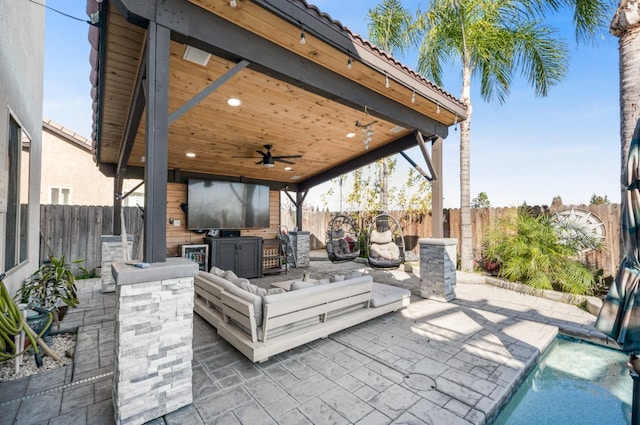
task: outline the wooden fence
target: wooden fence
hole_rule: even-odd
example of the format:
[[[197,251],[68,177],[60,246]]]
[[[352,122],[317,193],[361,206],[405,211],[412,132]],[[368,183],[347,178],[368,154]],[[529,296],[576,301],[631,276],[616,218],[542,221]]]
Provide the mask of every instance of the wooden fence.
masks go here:
[[[570,206],[562,206],[556,209],[545,207],[533,207],[539,211],[550,213],[571,208],[588,210],[603,223],[605,238],[604,242],[605,248],[604,252],[588,256],[588,262],[597,269],[603,269],[605,275],[615,275],[619,265],[621,248],[620,233],[620,207],[617,203],[608,205]],[[482,242],[485,234],[489,228],[502,218],[515,217],[517,213],[517,207],[509,208],[488,208],[472,209],[472,232],[474,257],[479,259],[482,249]],[[311,249],[324,249],[325,237],[328,223],[333,213],[323,212],[304,211],[303,216],[302,229],[311,232]],[[419,254],[418,239],[431,237],[431,216],[427,215],[418,219],[402,221],[406,248],[412,250],[415,254]],[[445,209],[444,214],[444,237],[458,239],[458,254],[460,249],[461,238],[460,233],[460,209]],[[291,230],[295,225],[295,213],[283,210],[282,215],[283,223]],[[392,210],[391,215],[397,218],[402,217],[402,212]],[[366,219],[361,217],[360,223],[366,223]]]
[[[101,236],[111,234],[113,225],[113,208],[109,206],[75,206],[41,205],[41,224],[40,253],[43,258],[49,255],[59,256],[64,254],[67,259],[84,259],[83,267],[91,271],[100,266],[101,260]],[[619,265],[620,255],[620,208],[618,204],[573,207],[588,210],[604,224],[605,244],[605,253],[589,256],[589,261],[597,268],[603,269],[605,276],[614,275]],[[476,258],[480,257],[482,240],[486,231],[501,218],[514,217],[518,208],[489,208],[472,210],[473,251]],[[311,232],[311,249],[324,249],[325,237],[328,223],[332,213],[304,211],[303,216],[302,229]],[[402,221],[406,247],[418,255],[418,238],[431,237],[431,217],[427,215],[418,219]],[[143,225],[140,211],[135,207],[124,207],[125,224],[128,234],[134,235],[134,253],[136,251]],[[460,245],[460,211],[456,209],[449,209],[444,211],[444,237],[458,238],[458,252]],[[295,225],[294,213],[287,211],[281,211],[281,222],[292,231]],[[397,218],[401,217],[401,212],[391,212]],[[366,218],[362,217],[360,225],[366,224]],[[547,207],[540,210],[553,213]],[[568,209],[572,207],[564,206],[559,209]]]
[[[52,255],[57,257],[63,255],[69,261],[80,259],[85,261],[78,265],[92,271],[101,265],[101,236],[113,234],[113,207],[108,206],[41,205],[40,228],[40,255],[42,260]],[[133,252],[136,252],[138,242],[143,226],[142,214],[137,207],[124,207],[124,214],[127,233],[134,235],[134,241]]]

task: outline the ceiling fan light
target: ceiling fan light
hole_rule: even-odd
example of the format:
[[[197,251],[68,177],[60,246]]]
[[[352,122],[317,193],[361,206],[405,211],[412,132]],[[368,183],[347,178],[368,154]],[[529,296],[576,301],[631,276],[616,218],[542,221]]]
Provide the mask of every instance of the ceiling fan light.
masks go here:
[[[263,164],[265,168],[271,168],[275,166],[273,165],[275,164],[266,162]]]

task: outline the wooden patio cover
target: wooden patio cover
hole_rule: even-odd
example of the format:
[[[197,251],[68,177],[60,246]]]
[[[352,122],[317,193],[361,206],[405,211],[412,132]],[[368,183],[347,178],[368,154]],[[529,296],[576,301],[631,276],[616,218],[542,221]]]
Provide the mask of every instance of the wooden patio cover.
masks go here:
[[[99,11],[99,23],[90,30],[94,115],[93,138],[95,160],[103,173],[115,177],[114,193],[121,194],[123,178],[144,178],[145,186],[144,262],[165,262],[167,182],[185,182],[190,176],[267,184],[273,189],[296,192],[299,211],[307,189],[377,160],[419,145],[432,170],[434,237],[442,235],[442,141],[448,134],[448,128],[467,116],[462,103],[303,0],[115,0],[99,2],[87,0],[87,12]],[[292,165],[277,162],[269,169],[257,163],[266,144],[272,145],[272,155],[303,155]],[[190,62],[183,57],[190,47],[211,55],[205,65]],[[370,124],[374,132],[367,148],[362,138],[362,126]],[[241,105],[233,108],[226,103],[229,98],[241,99]],[[115,211],[119,212],[120,200],[116,196]]]

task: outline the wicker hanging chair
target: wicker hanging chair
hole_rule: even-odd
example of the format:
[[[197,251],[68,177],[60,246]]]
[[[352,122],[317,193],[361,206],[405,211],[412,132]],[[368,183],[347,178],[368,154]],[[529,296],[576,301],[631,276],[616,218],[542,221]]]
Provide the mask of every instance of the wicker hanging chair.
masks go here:
[[[329,223],[326,238],[326,248],[329,259],[334,263],[338,263],[352,261],[360,255],[360,245],[357,225],[352,218],[341,213],[334,216]]]
[[[367,243],[368,255],[368,263],[372,268],[381,269],[397,269],[404,261],[405,255],[404,238],[401,226],[395,218],[387,214],[380,214],[374,218],[370,226]]]

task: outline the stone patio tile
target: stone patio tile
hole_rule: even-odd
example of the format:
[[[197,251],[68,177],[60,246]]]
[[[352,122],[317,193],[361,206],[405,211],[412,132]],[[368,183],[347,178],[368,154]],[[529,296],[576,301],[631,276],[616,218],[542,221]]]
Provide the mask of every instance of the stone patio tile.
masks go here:
[[[48,371],[38,375],[33,376],[30,378],[25,394],[33,394],[44,390],[61,387],[66,383],[67,370],[70,366],[60,368]]]
[[[300,357],[300,361],[332,380],[336,379],[347,374],[348,370],[332,361],[320,354],[312,351],[311,351]]]
[[[296,409],[278,418],[278,425],[313,425],[300,411]]]
[[[203,366],[197,366],[192,368],[192,387],[193,399],[196,400],[206,397],[221,390],[220,386],[207,372]]]
[[[211,419],[223,414],[231,411],[243,405],[253,401],[251,397],[244,388],[237,386],[226,390],[222,391],[208,397],[203,398],[193,403],[206,424],[210,418]]]
[[[433,425],[437,424],[430,421],[426,422],[407,412],[405,412],[399,417],[391,423],[394,425]]]
[[[303,414],[315,425],[345,425],[349,423],[346,419],[328,405],[318,398],[315,398],[299,407],[299,411]]]
[[[254,402],[250,403],[242,406],[235,409],[234,413],[238,418],[243,425],[277,425],[276,423],[270,416],[261,406]]]
[[[468,374],[468,373],[450,368],[443,373],[441,377],[470,389],[480,394],[487,396],[491,394],[495,389],[497,385],[491,382],[482,379],[478,379],[472,375]]]
[[[446,403],[444,407],[448,410],[460,417],[465,417],[472,409],[472,407],[467,405],[460,401],[455,399],[451,399],[450,401]]]
[[[251,395],[263,406],[270,404],[279,399],[284,397],[288,394],[284,391],[270,379],[264,376],[245,383],[243,385],[247,392]]]
[[[367,357],[360,355],[356,352],[350,349],[346,349],[344,350],[328,356],[326,357],[331,360],[337,364],[345,368],[349,371],[352,371],[361,367],[364,363],[358,359],[354,358],[353,354],[357,354],[361,357],[366,359],[366,363],[373,361]]]
[[[433,403],[427,400],[422,399],[407,410],[410,413],[419,419],[429,424],[464,425],[469,425],[468,421]]]
[[[28,378],[24,378],[11,381],[0,382],[0,403],[11,400],[19,399],[24,395],[29,384],[30,378],[26,377]]]
[[[409,373],[416,373],[423,374],[430,377],[434,378],[440,375],[450,367],[446,364],[434,360],[428,359],[423,359],[414,364],[414,366],[409,369]]]
[[[369,401],[369,404],[387,416],[393,418],[397,418],[410,407],[421,399],[421,398],[412,392],[395,384]]]
[[[482,394],[477,393],[465,386],[455,382],[449,380],[439,376],[436,380],[436,385],[437,389],[452,398],[465,400],[471,404],[474,405],[482,398]]]
[[[357,397],[342,388],[338,387],[320,396],[320,399],[326,403],[330,407],[351,422],[356,422],[373,410],[369,405],[361,400]]]
[[[227,389],[231,387],[237,386],[243,383],[244,382],[242,378],[238,375],[234,373],[234,374],[225,378],[218,380],[219,385],[224,389]]]
[[[333,354],[342,350],[345,348],[343,345],[329,338],[325,338],[308,343],[307,345],[314,350],[326,356],[327,355]]]
[[[50,425],[84,425],[88,424],[87,419],[87,408],[82,408],[80,409],[74,410],[56,417],[52,419],[47,423]]]
[[[301,405],[294,399],[288,395],[264,407],[273,418],[278,418]]]
[[[392,420],[377,410],[374,410],[371,412],[356,423],[356,425],[386,425],[390,424]]]
[[[241,361],[237,363],[232,367],[236,372],[239,375],[244,379],[249,380],[263,375],[263,372],[247,359],[245,361]]]
[[[352,393],[354,393],[365,385],[363,382],[350,375],[346,375],[334,381],[343,388]]]
[[[204,422],[207,425],[242,425],[239,419],[232,413],[227,413],[211,419]]]
[[[225,352],[219,355],[212,357],[200,359],[201,363],[210,371],[214,371],[221,368],[227,368],[231,366],[236,362],[240,361],[244,357],[240,352],[236,351],[234,352]]]
[[[355,395],[366,402],[368,402],[379,394],[379,391],[377,391],[373,388],[367,385],[365,385],[353,393],[355,394]]]
[[[353,333],[342,333],[334,338],[348,346],[352,346],[359,349],[368,351],[368,348],[374,345],[371,341]]]
[[[163,418],[166,425],[203,425],[204,423],[193,404],[190,404],[179,409],[164,416]]]
[[[113,380],[110,376],[109,378],[100,380],[94,383],[94,401],[98,402],[109,399],[112,397]]]
[[[59,415],[60,413],[60,406],[62,399],[62,392],[55,391],[24,400],[20,403],[20,407],[15,418],[15,425],[29,425],[47,421]]]
[[[358,379],[374,389],[379,392],[383,391],[393,385],[393,382],[377,373],[371,370],[366,367],[362,367],[354,371],[350,375]]]
[[[296,359],[290,359],[282,362],[281,365],[288,371],[292,374],[299,379],[303,380],[308,378],[318,373],[315,370],[309,367],[304,363]]]
[[[231,376],[238,375],[232,367],[227,367],[229,368],[222,368],[211,371],[211,370],[208,371],[215,379],[220,380],[228,377]],[[199,364],[203,366],[202,361],[199,361]]]
[[[378,362],[371,362],[364,366],[370,370],[387,379],[397,384],[399,384],[403,382],[406,371],[400,371],[396,369],[387,366]]]
[[[268,376],[276,382],[283,387],[287,387],[296,383],[301,380],[295,376],[279,364],[278,364],[262,370],[268,375]]]
[[[63,390],[62,403],[60,412],[65,413],[84,407],[88,406],[94,403],[94,388],[93,384],[86,384],[84,385],[80,385],[69,387]]]
[[[111,399],[99,402],[87,407],[87,418],[90,418],[90,425],[113,425],[114,419],[114,413],[113,404]]]
[[[0,425],[14,425],[14,419],[20,407],[20,402],[14,402],[16,403],[11,403],[0,407]]]
[[[319,374],[315,374],[287,388],[287,390],[292,397],[301,404],[330,390],[337,386],[325,377]]]

